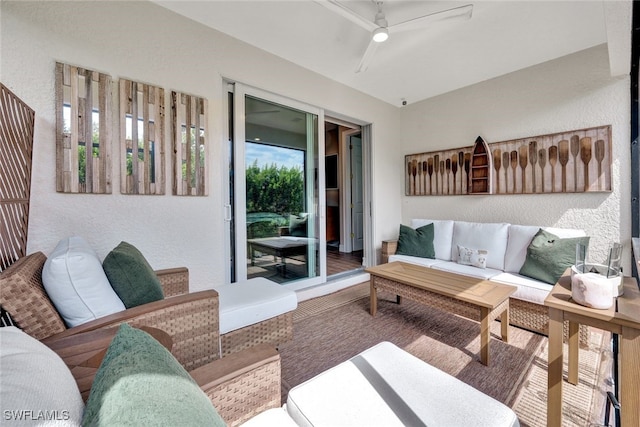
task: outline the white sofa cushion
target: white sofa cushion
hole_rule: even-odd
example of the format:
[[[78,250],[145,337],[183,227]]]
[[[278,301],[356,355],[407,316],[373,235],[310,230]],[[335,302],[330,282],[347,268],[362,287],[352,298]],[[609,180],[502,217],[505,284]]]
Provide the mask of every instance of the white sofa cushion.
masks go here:
[[[553,287],[554,286],[516,273],[503,272],[490,278],[489,280],[511,285],[518,287],[517,290],[510,297],[538,304],[543,305],[546,298]]]
[[[433,265],[432,268],[436,269],[464,275],[482,279],[489,279],[502,273],[502,271],[497,269],[489,268],[478,268],[473,266],[461,264],[456,262],[450,261],[448,262],[441,262]]]
[[[451,257],[451,261],[458,261],[457,247],[461,246],[473,249],[483,249],[488,251],[486,267],[499,270],[503,270],[508,238],[509,224],[503,223],[477,223],[473,222],[455,221],[453,229],[453,235]]]
[[[525,262],[528,247],[536,233],[541,228],[561,238],[570,238],[587,236],[583,230],[575,229],[568,229],[548,227],[529,226],[525,225],[512,225],[509,226],[509,233],[505,260],[504,271],[511,273],[518,273]]]
[[[423,258],[414,256],[404,255],[399,255],[395,254],[389,256],[388,262],[399,261],[412,264],[419,265],[426,267],[431,267],[436,264],[442,263],[444,261],[437,259]]]
[[[102,263],[88,243],[82,237],[73,236],[60,241],[54,250],[48,257],[43,267],[42,278],[43,285],[48,295],[68,327],[73,327],[107,315],[125,310],[124,305],[111,286],[102,267]]]
[[[519,422],[514,412],[503,404],[452,376],[430,365],[389,342],[383,342],[291,389],[288,394],[286,410],[299,426],[386,426],[424,425],[435,426],[462,426],[472,424],[477,427],[519,426]]]
[[[2,327],[0,331],[0,407],[2,415],[2,425],[73,426],[81,426],[84,404],[75,380],[65,363],[54,351],[34,338],[15,327]]]
[[[219,311],[220,335],[273,318],[296,309],[297,305],[297,298],[295,292],[265,278],[259,277],[240,282],[221,285],[215,288],[219,295]]]
[[[451,259],[453,233],[454,221],[448,220],[415,219],[414,219],[411,219],[411,227],[415,229],[428,224],[433,223],[434,225],[434,246],[436,259],[450,261]]]

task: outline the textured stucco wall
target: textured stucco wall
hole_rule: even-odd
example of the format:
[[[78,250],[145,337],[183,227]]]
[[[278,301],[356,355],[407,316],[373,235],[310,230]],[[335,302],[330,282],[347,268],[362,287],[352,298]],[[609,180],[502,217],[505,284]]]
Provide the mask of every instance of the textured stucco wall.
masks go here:
[[[613,163],[612,168],[613,191],[609,193],[522,195],[402,197],[402,221],[407,224],[411,218],[428,218],[511,223],[584,229],[591,237],[590,260],[602,262],[606,257],[606,251],[613,241],[625,244],[624,269],[630,275],[630,120],[629,77],[611,78],[606,45],[602,45],[406,107],[402,115],[402,149],[404,155],[442,149],[471,146],[479,134],[489,143],[611,124],[612,128]]]
[[[192,290],[206,289],[225,282],[224,206],[226,165],[223,115],[226,99],[223,77],[228,78],[319,107],[365,123],[374,123],[373,158],[376,175],[374,179],[374,241],[379,242],[389,226],[400,221],[399,178],[388,158],[400,159],[390,141],[397,140],[400,110],[227,36],[144,1],[114,2],[71,2],[1,1],[0,6],[1,55],[0,80],[36,111],[34,158],[28,250],[49,253],[60,239],[74,234],[86,237],[102,258],[123,239],[140,248],[154,268],[186,266],[190,269]],[[119,193],[119,145],[113,147],[113,195],[82,195],[60,194],[55,192],[55,134],[54,65],[56,61],[82,66],[110,74],[114,79],[127,78],[209,98],[210,171],[209,197],[171,197],[171,178],[167,179],[167,196],[126,196]],[[118,135],[118,120],[114,124],[114,135]],[[114,106],[117,110],[117,91],[114,91]],[[168,161],[166,177],[170,177],[170,166]],[[166,114],[168,130],[170,114]]]

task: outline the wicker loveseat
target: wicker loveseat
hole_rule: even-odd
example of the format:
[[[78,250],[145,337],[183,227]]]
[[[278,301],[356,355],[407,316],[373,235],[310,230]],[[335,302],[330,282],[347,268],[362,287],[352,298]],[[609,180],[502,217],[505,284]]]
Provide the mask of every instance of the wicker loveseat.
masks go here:
[[[410,225],[414,229],[433,223],[434,227],[434,239],[435,259],[396,254],[398,244],[398,240],[382,241],[382,262],[402,261],[420,265],[429,268],[434,268],[516,286],[517,290],[509,299],[510,311],[510,324],[529,330],[547,335],[549,322],[548,309],[544,304],[544,300],[554,286],[519,274],[518,273],[525,260],[528,245],[541,227],[502,223],[482,223],[446,220],[412,219]],[[458,262],[457,246],[479,249],[488,249],[486,268],[479,268]],[[545,230],[561,238],[569,238],[586,236],[583,230],[542,227]],[[586,346],[589,340],[588,327],[580,325],[580,344]]]
[[[44,290],[42,282],[42,272],[46,257],[42,252],[36,252],[22,258],[0,273],[0,306],[10,314],[18,327],[38,340],[51,339],[59,339],[85,332],[113,327],[125,322],[136,327],[144,326],[157,328],[168,333],[173,341],[173,355],[188,371],[199,367],[220,358],[219,341],[218,293],[214,290],[189,293],[189,274],[187,268],[176,268],[156,271],[164,292],[165,299],[124,310],[68,329]]]

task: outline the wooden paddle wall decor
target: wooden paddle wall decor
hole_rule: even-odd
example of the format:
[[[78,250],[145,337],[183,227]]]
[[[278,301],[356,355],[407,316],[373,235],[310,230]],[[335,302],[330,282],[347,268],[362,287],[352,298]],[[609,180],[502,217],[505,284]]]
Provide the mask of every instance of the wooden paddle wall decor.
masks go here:
[[[612,150],[610,125],[487,144],[479,136],[473,147],[455,149],[407,155],[405,159],[405,181],[406,195],[516,194],[602,192],[610,192],[612,187],[611,178]]]

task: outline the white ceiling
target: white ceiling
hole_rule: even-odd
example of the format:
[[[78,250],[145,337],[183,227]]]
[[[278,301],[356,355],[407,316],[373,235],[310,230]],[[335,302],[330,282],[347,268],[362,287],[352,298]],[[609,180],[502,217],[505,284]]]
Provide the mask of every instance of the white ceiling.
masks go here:
[[[473,4],[472,18],[436,22],[427,28],[392,34],[388,40],[379,46],[367,70],[359,73],[355,71],[370,41],[370,33],[350,20],[312,0],[202,1],[176,0],[172,1],[154,0],[159,5],[332,79],[394,105],[401,106],[404,99],[409,104],[608,42],[612,75],[628,74],[631,48],[631,1],[590,0],[556,1],[533,0],[489,1],[485,0],[461,1],[385,0],[383,6],[389,26],[416,17],[467,4]],[[377,8],[371,0],[341,0],[341,4],[373,21]]]

